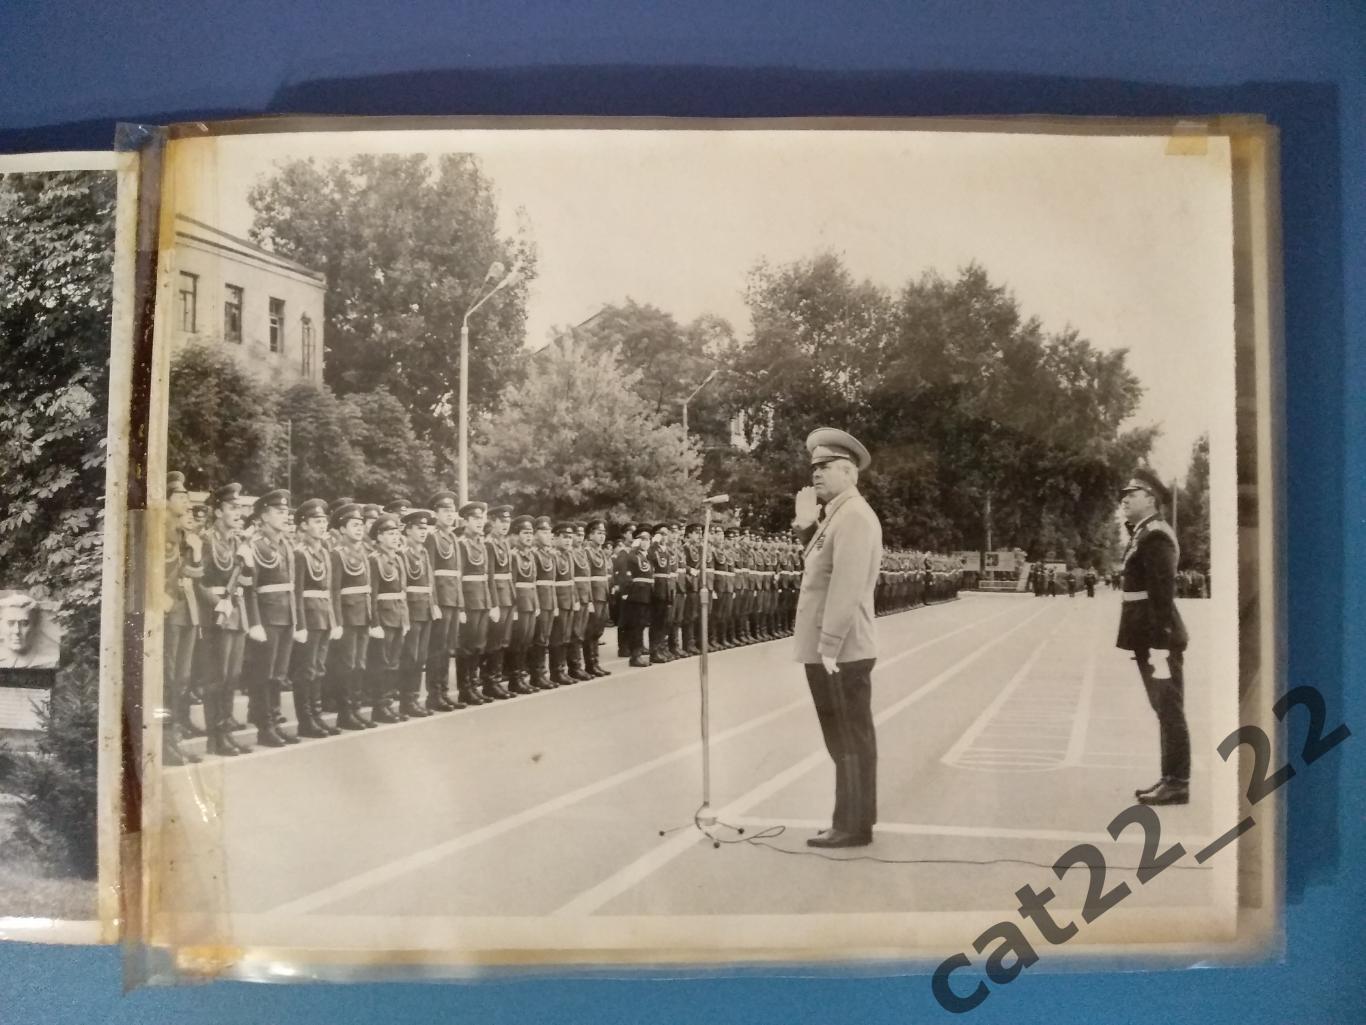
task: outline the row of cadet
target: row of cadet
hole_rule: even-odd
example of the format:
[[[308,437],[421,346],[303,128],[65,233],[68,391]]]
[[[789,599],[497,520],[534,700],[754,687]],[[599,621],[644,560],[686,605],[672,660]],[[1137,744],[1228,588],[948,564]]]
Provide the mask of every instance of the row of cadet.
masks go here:
[[[803,554],[795,539],[714,527],[702,566],[702,524],[621,525],[609,547],[606,521],[558,522],[475,501],[459,505],[454,492],[440,491],[421,509],[400,498],[384,507],[311,498],[292,509],[288,491],[276,489],[248,502],[237,484],[223,485],[193,504],[182,473],[168,474],[169,529],[165,549],[164,758],[172,766],[199,760],[181,741],[205,735],[207,752],[228,758],[249,750],[238,734],[254,726],[257,746],[272,747],[470,707],[610,675],[598,656],[604,630],[615,624],[619,656],[636,668],[700,654],[702,597],[709,597],[707,641],[711,651],[788,636],[793,629]],[[909,552],[886,555],[879,587],[887,611],[951,595],[950,574],[901,568]],[[285,728],[280,695],[292,690],[297,735]],[[247,695],[247,724],[235,719],[234,697],[241,690]],[[202,706],[203,726],[194,721],[193,706]]]

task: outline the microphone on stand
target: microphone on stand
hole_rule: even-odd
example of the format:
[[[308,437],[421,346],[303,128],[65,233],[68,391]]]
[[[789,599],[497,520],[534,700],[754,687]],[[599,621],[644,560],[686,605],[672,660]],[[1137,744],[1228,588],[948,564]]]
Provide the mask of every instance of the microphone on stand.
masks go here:
[[[703,499],[703,504],[711,506],[715,506],[727,503],[730,500],[728,494],[721,494]]]

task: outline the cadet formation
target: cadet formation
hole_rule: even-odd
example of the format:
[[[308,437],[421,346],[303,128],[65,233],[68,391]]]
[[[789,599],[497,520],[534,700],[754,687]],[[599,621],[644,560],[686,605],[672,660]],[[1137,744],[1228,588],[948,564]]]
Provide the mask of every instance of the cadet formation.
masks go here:
[[[802,551],[795,538],[713,526],[704,567],[701,523],[622,524],[611,527],[602,519],[554,522],[546,516],[515,515],[511,505],[461,504],[451,491],[439,491],[421,508],[400,497],[385,506],[312,498],[293,506],[287,490],[271,490],[248,503],[239,484],[223,484],[192,508],[183,473],[168,473],[165,647],[166,765],[199,761],[180,741],[204,735],[208,754],[229,758],[252,750],[235,735],[255,726],[257,747],[276,747],[472,707],[611,675],[598,657],[605,630],[615,626],[618,656],[639,668],[701,654],[703,597],[710,598],[706,641],[711,652],[791,635],[802,574]],[[875,594],[878,615],[957,596],[960,572],[947,556],[887,548]],[[292,690],[296,731],[286,729],[280,695]],[[235,719],[235,697],[245,691],[247,724]],[[202,727],[191,712],[202,708]]]

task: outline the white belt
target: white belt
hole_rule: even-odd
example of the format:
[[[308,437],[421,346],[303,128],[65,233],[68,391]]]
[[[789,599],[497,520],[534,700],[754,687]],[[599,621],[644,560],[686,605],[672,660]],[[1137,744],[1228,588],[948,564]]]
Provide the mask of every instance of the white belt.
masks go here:
[[[674,574],[671,572],[658,572],[654,574],[654,579],[665,578],[672,578]]]
[[[459,570],[453,569],[436,569],[433,571],[435,576],[444,577],[456,577],[460,576]]]
[[[1129,602],[1148,599],[1146,590],[1142,591],[1127,591],[1122,593],[1122,601]]]
[[[506,573],[504,574],[494,574],[493,579],[496,581],[510,581],[512,577],[511,573]]]
[[[609,577],[604,575],[605,576],[592,576],[588,578],[590,581],[603,582],[608,581]]]
[[[698,574],[700,570],[692,568],[689,568],[685,571],[690,575],[694,576]]]
[[[406,600],[405,594],[399,593],[389,593],[387,592],[376,595],[376,600],[381,600],[402,601]]]
[[[308,598],[322,599],[325,598],[330,599],[331,593],[325,590],[304,590],[301,597]]]
[[[573,580],[558,580],[554,582],[554,586],[559,587],[573,587]]]
[[[632,580],[633,583],[653,583],[653,577],[633,577]]]
[[[226,586],[214,586],[206,588],[212,593],[219,596],[225,596],[227,592]]]
[[[734,575],[732,571],[726,571],[717,569],[713,571],[716,575],[721,576],[729,577]]]
[[[534,582],[519,582],[521,581],[515,583],[515,587],[520,588],[534,588],[538,585]]]
[[[257,585],[257,594],[285,592],[293,590],[293,585],[288,583],[271,583],[273,584]]]
[[[423,586],[411,585],[406,587],[406,591],[409,593],[431,594],[431,586]]]
[[[342,587],[339,592],[342,595],[365,594],[371,593],[371,588],[367,585],[357,585],[359,586]]]
[[[463,575],[464,582],[484,582],[486,579],[486,574],[472,575]]]

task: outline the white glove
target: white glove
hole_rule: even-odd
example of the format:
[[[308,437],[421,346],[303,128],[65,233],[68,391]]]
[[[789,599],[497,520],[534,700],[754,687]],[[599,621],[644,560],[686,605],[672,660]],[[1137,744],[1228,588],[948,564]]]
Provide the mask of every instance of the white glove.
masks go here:
[[[493,623],[498,623],[500,619],[500,608],[494,607],[489,610],[489,621]]]
[[[370,627],[368,632],[369,638],[380,640],[384,639],[385,633],[383,627],[378,625]]]
[[[262,626],[258,625],[249,628],[247,632],[248,639],[258,643],[264,643],[267,639],[266,634]]]
[[[827,673],[832,675],[838,672],[837,664],[834,657],[822,655],[821,660]]]
[[[339,624],[338,626],[334,626],[330,632],[329,638],[333,641],[340,640],[343,635],[343,628]]]
[[[305,629],[295,630],[293,637],[294,641],[298,643],[305,643],[308,638],[308,631]]]
[[[462,608],[458,613],[457,619],[459,624],[465,624],[467,621],[467,616],[466,612]]]

